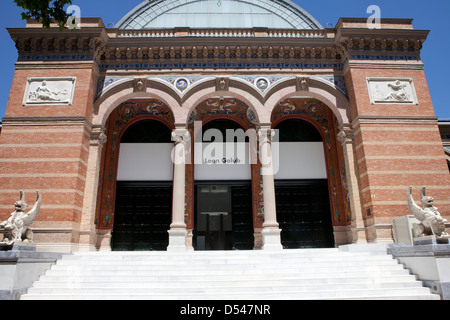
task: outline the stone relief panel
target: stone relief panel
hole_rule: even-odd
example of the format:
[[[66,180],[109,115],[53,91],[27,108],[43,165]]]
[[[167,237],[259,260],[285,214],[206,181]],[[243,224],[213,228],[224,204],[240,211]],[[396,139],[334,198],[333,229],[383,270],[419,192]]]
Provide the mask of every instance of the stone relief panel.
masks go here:
[[[372,104],[418,104],[418,102],[412,79],[383,78],[367,78],[368,89],[369,91],[369,96]]]
[[[28,78],[23,104],[24,105],[47,105],[51,104],[60,105],[72,105],[76,79],[75,77],[71,77],[67,78]]]

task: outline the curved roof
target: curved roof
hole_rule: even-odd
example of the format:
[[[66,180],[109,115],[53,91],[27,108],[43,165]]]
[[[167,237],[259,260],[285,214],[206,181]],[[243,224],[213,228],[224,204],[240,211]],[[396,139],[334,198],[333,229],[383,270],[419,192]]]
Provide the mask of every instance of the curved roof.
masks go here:
[[[280,29],[324,29],[308,12],[289,0],[154,0],[150,1],[146,0],[131,11],[117,24],[115,28],[136,30],[141,29],[156,29],[180,27],[201,28],[243,28],[264,27]]]

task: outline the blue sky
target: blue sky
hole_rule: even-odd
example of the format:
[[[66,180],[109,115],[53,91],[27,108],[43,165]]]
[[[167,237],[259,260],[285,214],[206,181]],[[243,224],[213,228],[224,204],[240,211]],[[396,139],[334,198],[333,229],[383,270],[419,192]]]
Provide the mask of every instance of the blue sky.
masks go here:
[[[325,26],[329,23],[335,25],[340,17],[370,17],[366,12],[369,5],[378,5],[381,9],[381,16],[385,18],[414,18],[413,24],[415,29],[431,30],[429,37],[425,43],[422,52],[422,59],[425,64],[425,72],[436,114],[441,119],[450,119],[450,107],[449,98],[450,86],[447,80],[450,73],[449,55],[450,51],[450,37],[447,24],[450,20],[450,0],[431,0],[427,1],[411,0],[315,0],[293,0]],[[14,72],[14,64],[17,60],[17,51],[6,29],[8,27],[24,27],[25,23],[21,18],[22,10],[15,5],[12,0],[1,0],[0,9],[0,41],[2,49],[0,53],[0,118],[4,116]],[[114,24],[143,0],[73,0],[73,4],[80,6],[82,17],[101,17],[105,25]]]

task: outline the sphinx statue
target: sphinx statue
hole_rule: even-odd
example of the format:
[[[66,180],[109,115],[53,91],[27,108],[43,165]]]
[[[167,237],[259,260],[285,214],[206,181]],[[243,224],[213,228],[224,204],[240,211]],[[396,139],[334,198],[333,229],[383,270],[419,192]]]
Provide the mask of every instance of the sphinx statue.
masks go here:
[[[42,200],[42,197],[40,191],[37,191],[37,199],[32,209],[27,213],[26,210],[29,207],[25,201],[25,196],[23,191],[20,191],[20,200],[14,203],[15,211],[11,215],[9,219],[1,223],[0,224],[0,229],[4,234],[3,240],[0,243],[0,244],[5,245],[11,245],[18,241],[25,242],[32,242],[33,238],[33,233],[30,228],[29,228],[36,218],[39,213],[40,208]]]
[[[445,222],[447,222],[440,214],[437,209],[434,205],[434,198],[430,196],[426,196],[426,187],[423,187],[421,191],[421,199],[422,207],[418,206],[415,202],[412,196],[412,187],[409,187],[407,193],[408,207],[410,211],[420,222],[419,224],[415,225],[413,231],[415,239],[416,238],[435,235],[437,239],[447,239],[450,237],[446,231],[445,226]]]

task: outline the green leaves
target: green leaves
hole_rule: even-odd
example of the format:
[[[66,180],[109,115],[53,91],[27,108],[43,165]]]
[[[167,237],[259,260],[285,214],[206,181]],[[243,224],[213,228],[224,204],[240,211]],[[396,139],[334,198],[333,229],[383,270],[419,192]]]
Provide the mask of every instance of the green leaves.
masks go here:
[[[54,21],[58,23],[60,29],[64,29],[67,19],[72,15],[66,13],[63,6],[72,4],[72,0],[13,0],[17,5],[25,10],[22,14],[22,19],[26,20],[33,18],[41,22],[42,22],[44,28],[50,28],[50,23]]]

